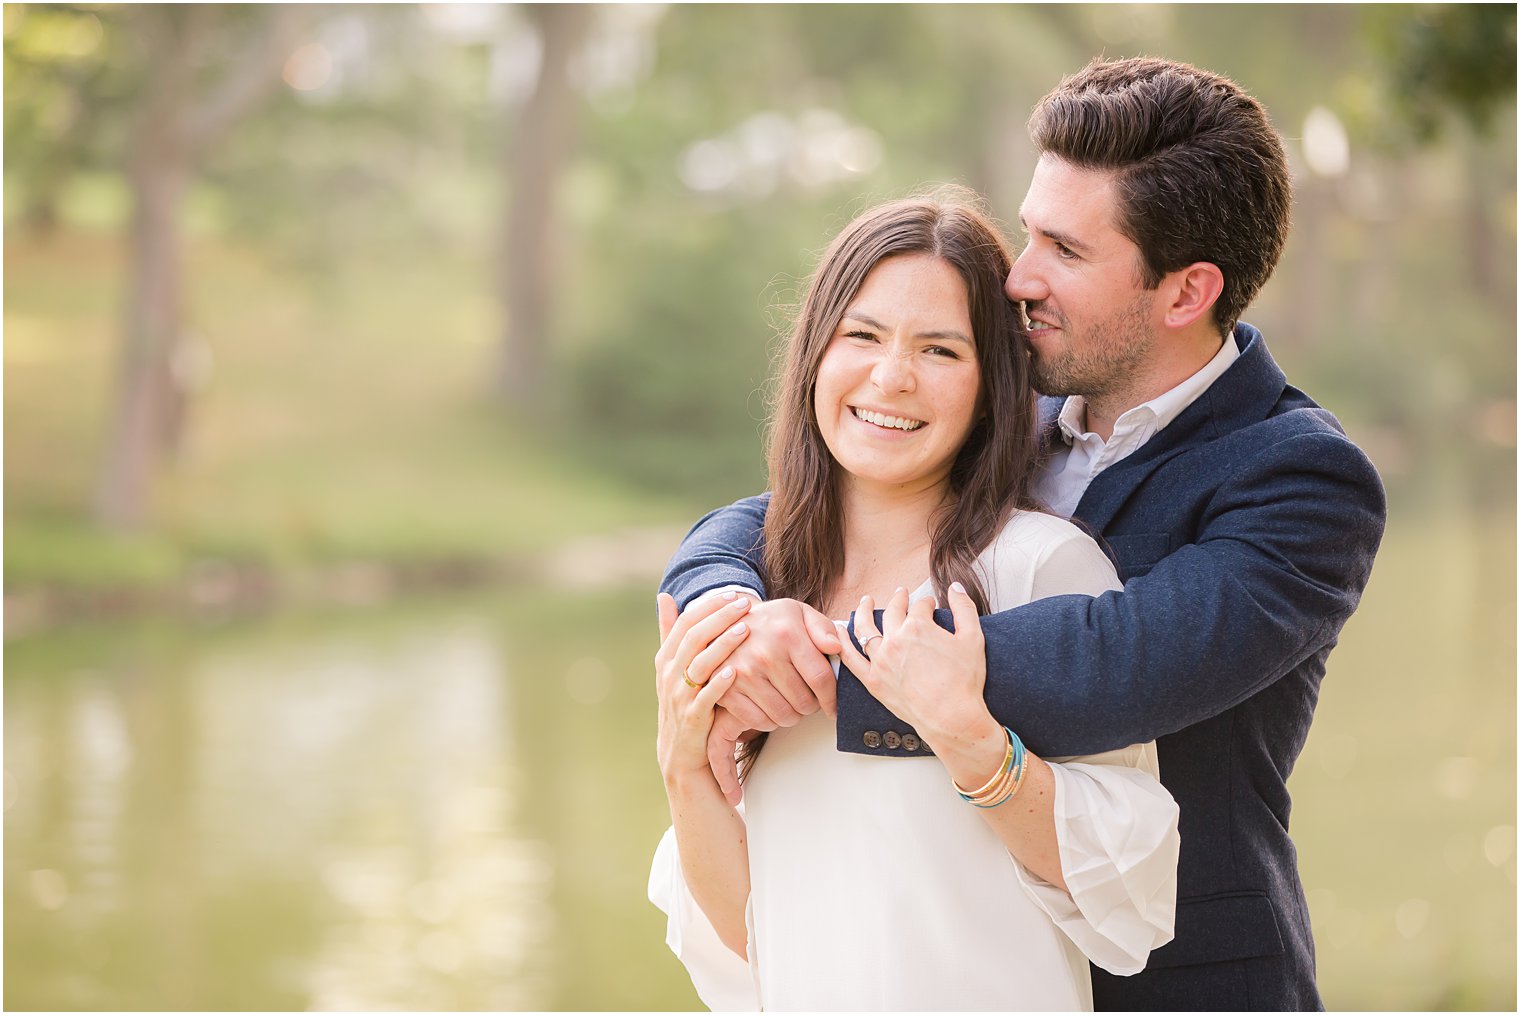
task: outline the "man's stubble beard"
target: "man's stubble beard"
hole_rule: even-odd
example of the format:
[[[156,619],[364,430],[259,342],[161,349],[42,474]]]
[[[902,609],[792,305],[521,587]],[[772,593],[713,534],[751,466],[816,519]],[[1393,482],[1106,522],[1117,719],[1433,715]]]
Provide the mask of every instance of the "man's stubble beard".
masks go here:
[[[1080,350],[1073,351],[1072,333],[1065,330],[1066,321],[1063,314],[1061,324],[1068,340],[1066,349],[1054,357],[1033,353],[1031,368],[1033,386],[1041,395],[1060,396],[1081,395],[1089,401],[1102,400],[1122,392],[1137,382],[1142,366],[1150,356],[1155,343],[1147,325],[1148,300],[1137,298],[1130,306],[1110,318],[1094,323],[1082,338]]]

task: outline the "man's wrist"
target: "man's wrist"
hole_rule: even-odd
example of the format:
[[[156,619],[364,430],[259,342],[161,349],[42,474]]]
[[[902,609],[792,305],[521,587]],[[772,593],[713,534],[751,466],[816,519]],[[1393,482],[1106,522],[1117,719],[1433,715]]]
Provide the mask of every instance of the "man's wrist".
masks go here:
[[[763,596],[754,589],[741,585],[729,585],[709,590],[701,594],[689,604],[688,608],[713,596],[720,595],[731,592],[736,592],[749,596],[757,603],[765,601]]]

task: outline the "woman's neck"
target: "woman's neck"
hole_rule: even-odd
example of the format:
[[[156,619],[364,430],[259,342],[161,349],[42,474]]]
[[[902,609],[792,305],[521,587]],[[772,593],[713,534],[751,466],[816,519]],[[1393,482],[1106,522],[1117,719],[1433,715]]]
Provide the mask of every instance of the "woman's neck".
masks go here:
[[[860,595],[871,594],[880,606],[898,585],[915,589],[928,575],[931,524],[935,512],[943,506],[949,493],[947,481],[912,487],[875,487],[846,482],[841,492],[843,528],[843,570],[835,589],[830,593],[830,615],[853,608]]]

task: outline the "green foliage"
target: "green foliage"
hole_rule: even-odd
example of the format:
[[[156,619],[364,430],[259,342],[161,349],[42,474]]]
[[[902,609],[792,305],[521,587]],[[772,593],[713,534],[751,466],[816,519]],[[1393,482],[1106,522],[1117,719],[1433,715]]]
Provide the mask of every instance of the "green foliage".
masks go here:
[[[1393,108],[1417,141],[1428,142],[1436,138],[1453,115],[1480,131],[1488,131],[1503,108],[1512,108],[1516,94],[1516,7],[1512,4],[1426,4],[1395,17],[1385,13],[1376,40],[1385,65],[1384,77]]]

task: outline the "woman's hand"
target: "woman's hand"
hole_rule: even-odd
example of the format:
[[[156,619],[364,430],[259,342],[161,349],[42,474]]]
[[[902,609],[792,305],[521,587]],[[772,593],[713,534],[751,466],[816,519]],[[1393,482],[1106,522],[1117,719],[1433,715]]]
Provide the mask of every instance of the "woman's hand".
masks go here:
[[[734,622],[748,611],[751,601],[746,595],[714,596],[694,604],[679,616],[672,596],[662,593],[657,597],[662,644],[655,656],[656,686],[659,701],[657,747],[658,762],[668,787],[695,775],[717,784],[708,768],[707,741],[714,719],[714,706],[733,680],[734,668],[728,665],[719,666],[748,634],[747,624]]]
[[[945,753],[957,745],[997,738],[1002,733],[984,703],[985,661],[983,636],[974,602],[958,583],[953,583],[947,596],[956,627],[954,634],[938,626],[933,619],[934,599],[926,596],[909,606],[907,589],[899,588],[884,606],[882,630],[876,630],[872,597],[863,597],[854,616],[854,633],[866,654],[844,639],[841,659],[878,701],[909,724],[938,752]]]

